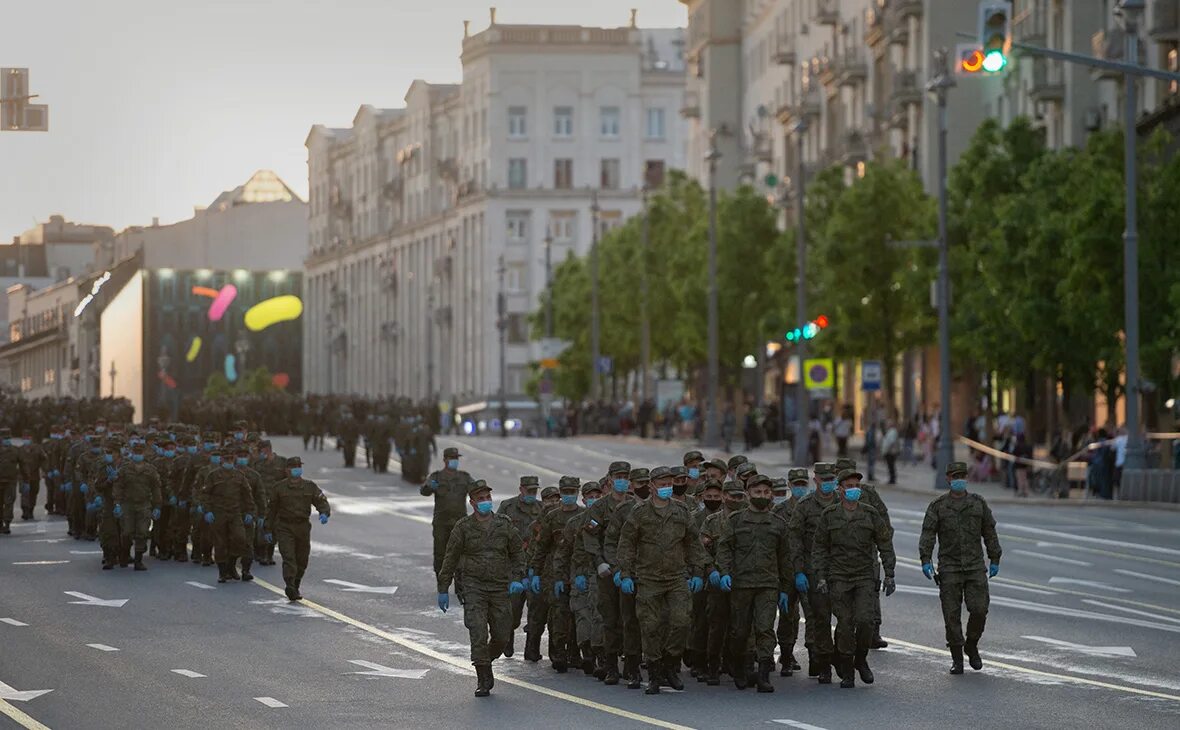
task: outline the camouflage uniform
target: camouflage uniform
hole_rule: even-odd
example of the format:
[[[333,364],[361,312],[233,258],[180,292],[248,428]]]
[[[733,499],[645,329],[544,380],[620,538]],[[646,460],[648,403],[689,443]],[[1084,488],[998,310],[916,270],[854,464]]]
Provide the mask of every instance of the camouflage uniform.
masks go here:
[[[874,558],[874,585],[873,608],[874,631],[872,648],[885,648],[888,644],[880,637],[880,627],[882,618],[881,609],[881,595],[882,585],[880,560]],[[875,487],[863,482],[859,485],[862,489],[861,503],[867,504],[875,508],[884,520],[891,539],[893,530],[887,508]],[[849,458],[840,458],[835,461],[837,473],[847,469],[856,470],[856,462]]]
[[[24,443],[20,448],[20,459],[23,470],[21,489],[22,520],[32,520],[40,489],[42,469],[46,461],[46,454],[41,444],[35,442],[30,438],[26,438]]]
[[[272,539],[277,542],[282,559],[282,571],[286,586],[286,594],[290,600],[298,600],[300,583],[307,567],[310,553],[310,512],[313,505],[321,515],[331,515],[330,504],[315,482],[299,477],[289,476],[276,484],[265,522],[268,534],[273,533]],[[291,457],[286,461],[288,470],[303,467],[300,457]]]
[[[0,429],[0,437],[3,441],[0,445],[0,534],[10,534],[10,524],[13,518],[13,506],[16,500],[17,486],[21,479],[21,465],[19,448],[11,444],[11,434],[8,428]]]
[[[219,570],[219,582],[239,578],[236,569],[236,561],[240,557],[252,555],[251,542],[247,540],[244,521],[245,514],[254,515],[255,506],[249,481],[234,465],[232,454],[222,454],[222,462],[206,474],[203,502],[207,524],[212,514],[211,532],[214,554]]]
[[[533,492],[531,503],[525,501],[522,494],[500,501],[497,513],[508,517],[522,539],[522,547],[527,555],[531,523],[541,516],[541,505],[535,492],[539,485],[539,478],[535,476],[521,476],[520,486]],[[514,631],[520,626],[526,601],[528,605],[529,625],[525,628],[526,636],[530,635],[529,627],[534,621],[543,622],[539,611],[537,597],[530,592],[526,591],[510,597],[513,613],[512,631],[504,650],[504,656],[511,657],[514,653]],[[539,649],[540,631],[536,631],[536,647],[526,641],[525,658],[531,661],[540,660]]]
[[[621,492],[608,484],[608,493],[587,510],[586,529],[581,533],[582,549],[594,560],[597,585],[598,610],[603,624],[603,640],[606,668],[605,684],[618,684],[618,658],[626,643],[628,649],[638,642],[637,632],[631,637],[622,622],[622,595],[612,578],[618,567],[608,558],[607,549],[608,544],[607,531],[616,520],[616,514],[635,499],[625,488]],[[627,462],[613,462],[607,473],[625,480],[631,475],[644,480],[648,478],[646,470],[633,472]],[[634,597],[626,597],[632,608],[634,604]],[[614,546],[611,544],[610,555],[614,556]],[[633,646],[637,653],[640,647]]]
[[[595,577],[595,555],[585,549],[586,544],[582,537],[589,522],[589,508],[582,510],[565,524],[562,544],[563,550],[558,554],[554,568],[555,574],[566,580],[570,609],[574,616],[577,642],[583,656],[583,670],[595,674],[599,680],[605,677],[602,622],[597,607],[597,581]],[[602,492],[598,482],[587,482],[581,486],[582,499],[587,502],[587,494]],[[584,588],[577,587],[579,582],[584,583]]]
[[[793,574],[788,595],[788,610],[784,612],[780,610],[776,635],[780,652],[781,676],[792,676],[793,672],[801,667],[797,665],[793,652],[797,639],[802,608],[806,603],[794,587]],[[810,478],[806,469],[790,469],[786,479],[775,479],[775,491],[791,485],[806,485]],[[776,505],[772,511],[779,516],[789,525],[798,501],[793,495]],[[810,633],[805,633],[806,646],[811,647]]]
[[[570,596],[567,588],[568,576],[558,574],[554,571],[556,554],[564,551],[564,527],[584,509],[576,504],[570,505],[563,504],[559,507],[545,512],[540,519],[540,532],[536,548],[529,561],[531,575],[540,577],[540,591],[551,594],[548,615],[548,628],[551,640],[550,658],[555,670],[564,673],[571,662],[579,661],[575,657],[578,650],[576,639],[572,638],[573,618],[570,608]],[[581,485],[576,477],[563,476],[559,483],[559,490],[566,493],[576,489]],[[561,581],[563,590],[559,592],[555,590],[555,584]]]
[[[133,460],[121,464],[115,477],[112,492],[119,516],[122,548],[125,552],[129,542],[134,541],[135,570],[144,570],[142,559],[147,547],[147,541],[154,510],[158,510],[162,503],[160,479],[158,472],[149,463]],[[133,454],[143,457],[143,445],[136,445]]]
[[[427,497],[434,496],[434,508],[432,521],[434,570],[437,577],[442,565],[450,533],[457,521],[466,515],[468,490],[475,480],[465,471],[445,468],[428,475],[426,482],[420,489],[420,494]],[[461,456],[457,448],[450,447],[444,450],[444,460],[457,459]]]

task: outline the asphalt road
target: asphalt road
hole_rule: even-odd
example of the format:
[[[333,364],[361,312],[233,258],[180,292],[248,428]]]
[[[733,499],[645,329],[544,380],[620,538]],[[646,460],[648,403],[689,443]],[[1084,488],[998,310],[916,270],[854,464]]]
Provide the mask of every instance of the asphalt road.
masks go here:
[[[800,677],[774,679],[777,691],[769,696],[688,682],[686,692],[650,696],[522,661],[519,633],[516,657],[496,663],[497,683],[490,699],[476,700],[460,606],[443,615],[435,605],[429,526],[431,503],[395,476],[341,468],[338,453],[304,453],[306,473],[328,493],[335,514],[328,525],[313,527],[313,554],[300,605],[282,598],[280,568],[256,567],[256,583],[217,585],[215,568],[150,560],[147,573],[100,570],[97,544],[68,538],[60,518],[16,524],[0,544],[0,727],[102,728],[275,728],[528,726],[749,728],[754,726],[839,729],[865,726],[939,728],[965,723],[977,728],[1098,727],[1172,728],[1180,724],[1180,548],[1180,514],[1111,507],[995,505],[1004,554],[1001,576],[991,582],[992,606],[982,648],[985,670],[950,677],[935,586],[920,574],[916,547],[925,497],[884,490],[896,531],[899,592],[884,601],[884,633],[891,646],[869,657],[878,681],[850,692]],[[496,487],[495,499],[512,495],[520,473],[536,473],[547,483],[564,473],[597,477],[614,458],[646,465],[680,462],[678,447],[596,439],[546,440],[481,438],[439,441],[463,449],[465,469]],[[755,460],[772,474],[786,454],[766,451]],[[294,439],[277,439],[282,454],[301,453]]]

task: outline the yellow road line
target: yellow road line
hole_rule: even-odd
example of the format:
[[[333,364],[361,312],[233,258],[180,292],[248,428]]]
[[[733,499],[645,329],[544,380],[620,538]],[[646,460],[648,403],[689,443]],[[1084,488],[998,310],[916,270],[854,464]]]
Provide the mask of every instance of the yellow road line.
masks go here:
[[[1036,676],[1043,677],[1116,691],[1174,701],[1180,701],[1180,696],[1134,687],[1109,683],[1071,675],[1059,674],[1001,662],[988,659],[985,665]],[[925,652],[946,655],[948,650],[931,647],[893,638],[887,636],[886,640],[899,646]]]
[[[517,678],[502,675],[496,677],[498,682],[514,685],[544,695],[637,722],[670,730],[693,730],[689,727],[673,723],[608,705],[525,681]],[[409,639],[388,632],[311,601],[304,599],[301,604],[323,615],[337,620],[409,650],[461,669],[470,670],[470,663],[442,653]],[[255,578],[254,584],[279,595],[285,595],[283,590],[263,580]]]
[[[47,726],[39,722],[21,710],[4,700],[0,700],[0,714],[6,715],[20,726],[29,730],[50,730]]]

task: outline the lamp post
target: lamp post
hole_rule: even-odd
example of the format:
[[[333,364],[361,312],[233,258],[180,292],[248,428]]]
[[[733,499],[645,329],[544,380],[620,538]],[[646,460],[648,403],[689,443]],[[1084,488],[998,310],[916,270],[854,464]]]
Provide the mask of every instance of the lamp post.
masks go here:
[[[704,444],[710,447],[716,447],[721,443],[717,409],[717,398],[719,386],[719,326],[717,276],[717,197],[716,181],[717,163],[722,156],[717,144],[717,137],[725,128],[721,127],[710,130],[710,146],[705,158],[709,171],[708,270],[707,309],[707,367]]]
[[[596,190],[591,193],[592,236],[590,253],[591,297],[591,326],[590,341],[592,362],[591,375],[591,398],[596,406],[600,398],[600,391],[601,385],[599,375],[600,349],[600,319],[599,296],[598,253],[599,204]]]
[[[1136,77],[1124,73],[1124,144],[1125,190],[1124,275],[1125,345],[1126,349],[1125,400],[1125,419],[1127,434],[1125,469],[1143,469],[1147,467],[1147,456],[1140,425],[1140,394],[1138,268],[1136,122],[1138,107],[1137,100]],[[1134,64],[1139,62],[1138,30],[1144,7],[1144,0],[1121,0],[1118,9],[1122,16],[1125,34],[1125,62]]]
[[[797,264],[796,293],[797,321],[801,324],[807,322],[807,292],[805,200],[806,172],[804,156],[805,141],[808,125],[805,118],[800,117],[791,128],[796,144],[797,165],[795,186],[796,210],[796,254]],[[806,340],[800,338],[796,343],[796,352],[798,363],[798,378],[795,395],[796,411],[796,429],[793,441],[795,464],[807,465],[808,457],[810,402],[804,371],[804,364],[807,348]]]
[[[641,193],[642,207],[642,264],[640,268],[641,283],[640,302],[641,336],[640,343],[641,365],[641,402],[646,403],[651,396],[650,363],[651,335],[649,313],[649,293],[648,270],[650,250],[649,230],[650,226],[649,213],[649,182],[646,169]]]
[[[508,434],[507,424],[508,412],[506,397],[506,331],[508,323],[507,306],[505,288],[505,277],[506,269],[503,255],[501,254],[497,271],[499,279],[499,290],[497,299],[499,339],[499,401],[500,433],[501,437],[506,438]]]
[[[546,296],[545,319],[545,337],[548,342],[552,342],[554,335],[554,300],[552,268],[552,250],[553,238],[551,230],[547,230],[544,240],[545,250],[545,276]],[[553,395],[552,368],[545,367],[542,374],[541,395],[542,413],[545,423],[545,434],[550,436],[550,420]],[[553,352],[546,351],[542,355],[545,360],[553,357]]]

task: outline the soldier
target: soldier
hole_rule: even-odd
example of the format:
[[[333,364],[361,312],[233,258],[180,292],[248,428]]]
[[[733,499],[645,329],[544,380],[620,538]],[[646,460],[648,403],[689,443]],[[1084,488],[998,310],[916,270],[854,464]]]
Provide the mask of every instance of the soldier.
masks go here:
[[[209,432],[203,435],[201,455],[204,463],[198,457],[192,467],[190,492],[192,501],[196,503],[193,515],[192,534],[192,559],[194,563],[206,567],[213,565],[212,552],[212,525],[204,519],[206,504],[205,492],[208,476],[214,470],[220,468],[221,456],[216,450],[220,435],[215,432]]]
[[[618,551],[622,530],[635,507],[649,498],[652,484],[658,479],[670,485],[670,476],[666,467],[658,467],[650,471],[642,468],[632,469],[629,473],[629,481],[635,499],[621,505],[610,520],[603,541],[606,560],[614,567],[613,582],[615,587],[621,589],[621,559]],[[641,661],[643,648],[635,595],[618,591],[619,623],[621,627],[624,658],[623,676],[629,689],[638,689],[642,687]]]
[[[538,500],[539,477],[532,475],[520,476],[519,495],[500,501],[497,513],[508,517],[522,538],[522,548],[527,555],[529,551],[530,524],[541,516],[541,506]],[[525,603],[529,604],[529,625],[535,621],[544,622],[540,615],[536,610],[536,594],[530,591],[514,594],[511,598],[513,615],[512,628],[503,650],[504,657],[512,657],[514,653],[514,632],[520,626]],[[531,661],[539,661],[540,657],[539,648],[540,632],[536,632],[536,646],[526,638],[525,658]],[[530,636],[529,629],[526,625],[526,637]]]
[[[703,464],[704,480],[714,480],[720,483],[724,483],[727,475],[727,470],[726,461],[716,458]]]
[[[123,543],[119,520],[114,514],[115,501],[113,490],[119,467],[123,460],[121,452],[123,441],[117,437],[106,440],[102,462],[93,478],[92,501],[88,508],[98,514],[99,540],[103,555],[102,570],[111,570],[117,562],[121,567],[127,567],[127,551],[122,547]]]
[[[706,589],[693,595],[692,616],[688,645],[685,659],[690,668],[690,673],[700,682],[706,682],[708,678],[708,642],[709,628],[707,607],[709,596],[715,588],[711,580]],[[702,481],[698,495],[702,507],[693,514],[694,523],[701,534],[702,544],[711,560],[715,557],[715,545],[705,543],[706,538],[702,525],[709,516],[721,510],[723,502],[722,491],[722,483],[715,479],[707,478]]]
[[[792,558],[795,564],[795,584],[804,604],[804,611],[807,621],[807,632],[811,634],[808,647],[809,662],[808,673],[810,677],[818,677],[819,684],[830,684],[833,649],[831,630],[831,608],[828,594],[809,590],[815,579],[813,559],[813,547],[820,516],[825,509],[835,503],[836,480],[833,463],[827,462],[816,462],[813,467],[814,479],[818,489],[798,501],[789,524],[789,532]]]
[[[583,550],[594,557],[597,586],[598,609],[603,625],[603,644],[605,659],[604,684],[617,685],[619,680],[618,658],[623,649],[623,635],[620,611],[620,593],[613,580],[615,569],[606,556],[606,532],[618,510],[633,499],[629,477],[632,471],[628,462],[613,462],[608,468],[608,475],[611,479],[611,487],[609,492],[588,509],[587,525],[580,538],[583,542]]]
[[[13,507],[16,497],[17,485],[21,478],[22,469],[19,449],[12,444],[11,430],[7,428],[0,428],[0,534],[11,534],[10,525],[13,518]]]
[[[563,536],[564,551],[558,554],[554,570],[556,574],[570,581],[570,609],[574,616],[577,642],[582,656],[582,669],[585,674],[593,674],[598,680],[604,680],[606,672],[601,618],[597,609],[597,582],[594,578],[595,570],[594,554],[585,549],[586,543],[581,539],[589,519],[589,510],[602,494],[602,486],[597,482],[585,482],[581,488],[584,509],[566,523]]]
[[[309,521],[310,511],[313,506],[318,510],[320,524],[327,525],[331,512],[329,502],[315,482],[304,479],[301,457],[287,458],[287,477],[276,484],[265,521],[267,531],[265,538],[269,542],[276,541],[282,558],[282,570],[286,588],[285,593],[290,601],[302,600],[299,588],[308,565],[311,525]]]
[[[650,500],[635,506],[622,529],[618,549],[621,574],[620,588],[625,595],[635,595],[637,612],[641,627],[642,647],[647,659],[649,678],[646,694],[658,694],[661,681],[677,691],[684,688],[678,673],[690,619],[690,595],[703,589],[702,572],[707,562],[698,533],[688,510],[672,500],[673,488],[669,485],[657,487]]]
[[[65,439],[65,433],[63,427],[55,425],[51,428],[49,444],[45,445],[46,457],[45,467],[46,471],[45,480],[46,491],[45,498],[45,508],[47,515],[56,514],[56,500],[61,481],[61,464],[68,443]]]
[[[540,643],[548,622],[549,607],[553,598],[551,590],[532,591],[533,569],[528,568],[525,584],[529,597],[529,622],[526,628],[526,651],[524,657],[527,661],[537,662],[541,660]],[[545,512],[555,508],[560,504],[559,492],[557,486],[547,486],[540,490],[540,509],[536,518],[529,525],[526,532],[522,537],[522,542],[526,544],[525,565],[531,565],[531,560],[540,542],[541,526],[541,518]],[[548,638],[548,655],[553,655],[553,638],[551,633]]]
[[[751,479],[748,489],[748,508],[734,513],[724,520],[716,556],[716,568],[721,574],[719,585],[722,591],[731,592],[731,612],[738,655],[734,663],[736,671],[733,675],[736,688],[746,688],[746,676],[741,669],[747,666],[747,659],[741,652],[747,644],[752,629],[758,664],[757,692],[774,692],[769,676],[774,666],[774,626],[776,607],[783,612],[787,611],[788,589],[792,574],[786,521],[772,511],[772,487],[770,479],[762,474]]]
[[[875,588],[873,598],[874,632],[870,648],[877,649],[887,648],[888,644],[881,636],[880,631],[882,614],[880,602],[882,586],[880,561],[874,558],[874,572]],[[875,508],[880,514],[884,521],[892,539],[893,530],[887,508],[875,487],[867,483],[862,483],[858,486],[862,488],[861,502]],[[847,469],[855,471],[857,467],[855,461],[849,458],[838,458],[835,463],[837,473]]]
[[[101,459],[101,450],[103,437],[98,436],[96,428],[96,433],[89,442],[89,448],[79,452],[74,462],[73,471],[76,488],[71,493],[71,514],[75,515],[74,539],[79,540],[86,538],[93,539],[97,536],[97,516],[93,511],[87,512],[86,507],[90,499],[90,478]]]
[[[965,652],[973,669],[980,670],[983,665],[978,649],[978,642],[984,630],[989,604],[988,580],[998,574],[1001,549],[992,512],[983,497],[967,492],[968,466],[963,462],[951,462],[945,472],[951,490],[932,501],[926,511],[919,543],[919,555],[924,575],[938,584],[947,642],[952,656],[951,675],[963,674],[963,657]],[[961,609],[965,603],[969,615],[965,639],[961,621]],[[939,548],[937,573],[933,563],[933,552],[936,540]],[[985,546],[989,563],[985,576],[981,540]]]
[[[226,454],[216,450],[211,454],[219,457],[218,467],[207,472],[203,491],[204,521],[211,526],[211,538],[219,573],[218,583],[242,579],[235,568],[239,556],[248,556],[251,549],[243,526],[253,526],[255,508],[250,485],[246,477],[235,469],[235,462],[231,447],[226,447]]]
[[[478,676],[475,697],[487,697],[494,685],[491,663],[500,656],[510,633],[512,619],[510,597],[524,592],[524,561],[521,538],[509,518],[492,512],[491,489],[483,481],[468,484],[468,495],[474,513],[460,518],[449,535],[437,582],[439,608],[445,613],[449,607],[449,587],[453,579],[463,582],[464,606],[464,624],[468,628],[471,645],[471,658]],[[456,576],[456,570],[461,561],[465,567],[462,576]]]
[[[786,611],[780,611],[778,625],[776,634],[780,651],[780,676],[789,677],[801,668],[794,657],[793,650],[797,640],[802,602],[799,592],[793,589],[788,591],[788,607]],[[773,479],[774,498],[775,504],[773,511],[789,525],[796,506],[800,500],[808,494],[809,475],[805,468],[789,469],[787,479]],[[810,649],[812,645],[810,630],[805,631],[805,645]]]
[[[420,491],[421,496],[434,496],[434,507],[432,524],[433,540],[434,571],[437,579],[442,564],[451,530],[458,521],[466,515],[466,505],[470,487],[474,480],[466,471],[459,470],[459,460],[461,456],[458,449],[454,447],[449,447],[444,450],[444,469],[430,473]],[[463,597],[461,589],[457,589],[457,593],[462,603]]]
[[[736,479],[737,474],[737,468],[741,465],[748,462],[748,458],[743,455],[739,454],[730,457],[727,462],[727,474],[730,480]]]
[[[360,427],[351,412],[346,411],[341,414],[337,430],[338,444],[342,451],[345,468],[353,468],[355,464],[355,456],[360,434]]]
[[[701,487],[703,480],[702,466],[705,461],[703,456],[700,451],[693,450],[685,453],[683,457],[683,466],[685,467],[688,479],[687,484],[687,493],[695,497],[701,491]]]
[[[237,556],[241,562],[241,580],[245,582],[252,581],[254,576],[250,572],[255,552],[256,534],[260,527],[260,523],[265,524],[265,516],[268,511],[267,492],[260,474],[250,466],[250,448],[240,442],[235,455],[235,469],[245,477],[248,484],[254,509],[248,512],[243,518],[245,542],[241,553]],[[231,561],[231,573],[235,571]]]
[[[271,442],[262,438],[258,443],[258,457],[253,463],[254,470],[258,472],[262,480],[264,499],[268,509],[260,512],[260,522],[256,531],[255,558],[260,565],[271,566],[275,564],[273,558],[275,547],[273,540],[269,543],[264,539],[267,531],[265,515],[269,512],[269,504],[272,499],[277,484],[287,477],[286,460],[274,454]]]
[[[532,593],[552,591],[548,615],[548,628],[551,641],[550,660],[555,671],[565,674],[570,664],[580,662],[576,641],[571,640],[572,616],[569,606],[569,595],[566,589],[567,577],[554,572],[555,555],[563,550],[564,529],[568,521],[577,515],[582,509],[577,503],[580,482],[576,476],[562,476],[558,486],[560,501],[559,507],[547,511],[540,517],[540,531],[537,545],[531,556],[529,566]]]
[[[837,619],[835,637],[842,688],[853,688],[855,684],[854,668],[865,684],[873,683],[874,677],[867,663],[867,653],[871,645],[873,629],[872,595],[874,591],[873,556],[879,554],[884,574],[884,589],[887,597],[897,589],[894,578],[895,560],[890,532],[884,520],[873,506],[858,503],[862,493],[859,483],[862,476],[859,472],[847,469],[838,474],[840,502],[827,507],[821,514],[815,532],[813,561],[817,580],[815,592],[828,594],[832,610]]]
[[[707,665],[706,681],[709,686],[717,686],[720,682],[719,676],[723,666],[735,677],[739,672],[734,657],[735,645],[731,638],[730,605],[730,593],[721,589],[720,582],[721,573],[716,568],[716,555],[724,529],[724,525],[730,515],[745,508],[745,492],[737,482],[730,481],[721,486],[724,496],[722,502],[724,508],[706,503],[706,510],[713,509],[703,520],[699,529],[701,542],[712,568],[709,573],[709,589],[707,593],[706,610],[707,629],[706,648]]]
[[[175,448],[175,455],[172,461],[172,488],[177,501],[172,510],[168,539],[172,559],[178,562],[188,562],[188,539],[191,516],[191,486],[190,481],[194,455],[196,450],[190,437],[182,434],[177,440]]]
[[[688,469],[682,466],[674,466],[669,468],[669,475],[671,479],[671,484],[673,488],[673,496],[675,500],[683,504],[691,513],[697,511],[697,501],[695,497],[689,493],[690,485],[690,481]]]
[[[21,501],[22,521],[33,520],[40,487],[42,470],[46,462],[46,453],[39,441],[35,439],[31,431],[27,429],[20,450],[20,459],[23,472],[21,486]]]
[[[177,494],[178,488],[176,482],[175,443],[168,438],[162,441],[154,440],[157,449],[156,453],[148,456],[148,462],[157,469],[161,479],[161,488],[163,500],[160,519],[154,521],[151,536],[150,554],[162,560],[168,560],[172,557],[173,549],[172,545],[174,513],[179,501]]]
[[[151,521],[159,518],[162,501],[160,478],[158,472],[149,464],[145,463],[145,445],[138,441],[131,449],[130,462],[122,465],[115,476],[112,492],[115,505],[111,515],[120,520],[121,545],[122,555],[126,554],[130,542],[134,541],[134,571],[148,570],[143,563]]]

